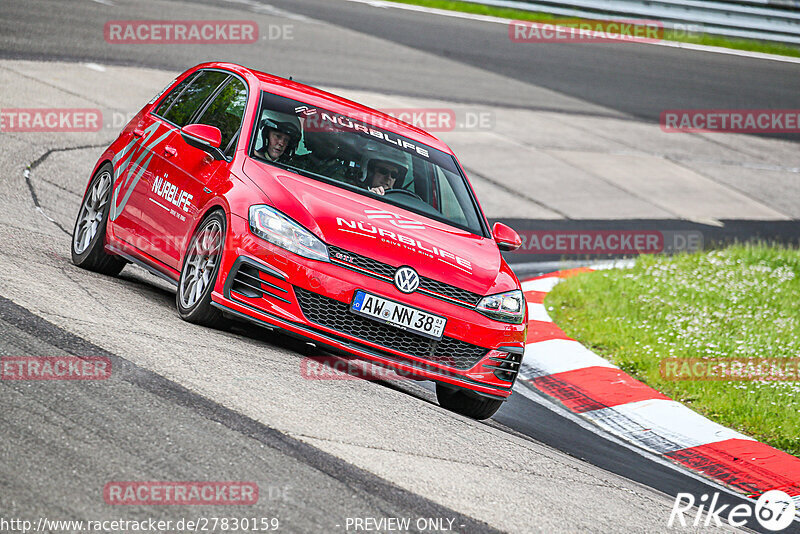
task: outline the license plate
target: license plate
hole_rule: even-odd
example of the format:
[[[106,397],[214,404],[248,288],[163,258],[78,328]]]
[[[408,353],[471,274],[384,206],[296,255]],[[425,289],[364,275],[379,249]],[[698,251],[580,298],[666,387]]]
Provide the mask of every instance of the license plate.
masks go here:
[[[428,313],[418,309],[359,290],[357,290],[350,308],[352,312],[379,322],[397,327],[433,339],[440,340],[443,334],[447,320],[446,318]]]

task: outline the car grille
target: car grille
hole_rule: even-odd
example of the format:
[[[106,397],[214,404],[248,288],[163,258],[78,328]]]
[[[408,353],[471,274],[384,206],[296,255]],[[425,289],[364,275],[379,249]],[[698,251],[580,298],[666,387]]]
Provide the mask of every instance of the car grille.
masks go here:
[[[329,246],[329,252],[333,261],[340,265],[353,266],[362,269],[366,269],[388,282],[393,282],[396,267],[375,260],[334,246]],[[452,301],[460,305],[472,308],[481,300],[482,296],[478,294],[426,277],[420,276],[420,285],[418,290],[436,298]]]
[[[456,339],[444,337],[438,342],[391,326],[367,319],[351,313],[347,304],[295,286],[295,291],[300,308],[308,320],[321,326],[410,355],[462,370],[469,369],[481,360],[488,350]]]

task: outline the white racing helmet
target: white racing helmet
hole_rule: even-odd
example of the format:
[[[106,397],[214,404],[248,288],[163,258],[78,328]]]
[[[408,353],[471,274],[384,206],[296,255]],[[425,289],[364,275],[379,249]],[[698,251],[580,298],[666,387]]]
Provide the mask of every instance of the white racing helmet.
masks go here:
[[[300,121],[296,116],[269,110],[265,110],[262,115],[259,125],[262,139],[262,149],[266,147],[268,140],[268,131],[273,130],[290,135],[290,140],[283,157],[291,157],[294,153],[302,137],[302,129]]]

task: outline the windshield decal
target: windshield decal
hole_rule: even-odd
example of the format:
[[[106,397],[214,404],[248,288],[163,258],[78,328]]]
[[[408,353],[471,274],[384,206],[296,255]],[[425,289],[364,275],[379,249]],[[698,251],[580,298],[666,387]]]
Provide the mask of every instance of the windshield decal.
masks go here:
[[[430,153],[428,149],[411,142],[400,136],[354,120],[349,117],[323,111],[319,112],[315,109],[305,109],[301,112],[305,116],[304,131],[325,131],[331,126],[365,134],[395,146],[405,151],[430,159]]]

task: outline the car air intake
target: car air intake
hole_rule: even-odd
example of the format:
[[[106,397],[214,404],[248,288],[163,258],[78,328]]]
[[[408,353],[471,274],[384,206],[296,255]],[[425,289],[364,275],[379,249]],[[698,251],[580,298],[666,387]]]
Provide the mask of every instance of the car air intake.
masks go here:
[[[290,303],[288,289],[277,284],[283,282],[283,277],[279,274],[273,272],[265,266],[249,261],[245,258],[239,258],[229,277],[229,292],[249,298],[262,298],[266,297],[279,300],[286,303]]]
[[[518,373],[523,356],[521,353],[511,353],[500,350],[491,350],[488,355],[487,362],[482,366],[492,369],[496,377],[500,380],[513,383]]]

